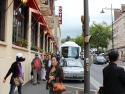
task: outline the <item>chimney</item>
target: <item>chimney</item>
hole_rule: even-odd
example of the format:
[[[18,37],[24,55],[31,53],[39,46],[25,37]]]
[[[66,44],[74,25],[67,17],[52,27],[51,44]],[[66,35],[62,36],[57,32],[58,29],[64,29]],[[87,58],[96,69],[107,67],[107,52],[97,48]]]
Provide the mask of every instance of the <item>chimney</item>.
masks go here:
[[[121,8],[122,12],[125,11],[125,4],[121,4]]]
[[[116,9],[114,11],[114,22],[118,17],[119,19],[120,14],[120,10]]]

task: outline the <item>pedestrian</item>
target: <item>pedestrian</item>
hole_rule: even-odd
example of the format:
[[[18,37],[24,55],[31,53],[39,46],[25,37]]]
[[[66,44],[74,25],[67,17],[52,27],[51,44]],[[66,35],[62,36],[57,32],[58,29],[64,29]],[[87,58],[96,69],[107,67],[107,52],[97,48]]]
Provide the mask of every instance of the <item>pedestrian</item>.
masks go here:
[[[61,58],[59,54],[57,54],[58,65],[60,65],[60,62]]]
[[[47,71],[51,66],[51,55],[48,55],[47,60],[45,66],[45,70]]]
[[[124,68],[117,66],[119,59],[119,55],[118,50],[112,50],[112,51],[108,53],[110,54],[108,54],[110,62],[108,66],[106,66],[103,70],[103,85],[104,87],[103,94],[125,94],[125,72]]]
[[[40,84],[41,76],[41,71],[42,67],[41,69],[42,64],[41,66],[42,63],[40,58],[39,57],[39,53],[37,52],[35,52],[35,58],[32,60],[31,65],[32,69],[33,67],[33,85],[36,85],[37,83]]]
[[[14,94],[14,92],[16,85],[14,82],[14,78],[21,77],[24,79],[23,75],[21,62],[25,61],[25,59],[22,54],[23,53],[18,53],[16,56],[16,61],[13,63],[12,64],[5,77],[4,78],[3,83],[5,83],[8,76],[12,73],[10,81],[10,90],[9,94]],[[18,90],[18,93],[21,94],[22,94],[22,84],[19,84],[19,86],[17,86]]]
[[[50,91],[48,92],[51,94],[62,94],[62,92],[54,92],[53,89],[53,84],[56,83],[56,79],[59,78],[59,82],[62,82],[64,78],[63,72],[62,68],[58,66],[58,62],[56,57],[54,55],[51,59],[51,66],[48,70],[46,74],[47,84],[46,85],[46,89]]]
[[[46,62],[44,58],[44,55],[41,55],[41,59],[42,63],[43,67],[42,65],[41,75],[41,79],[44,81],[46,81],[45,76],[46,76],[45,65]]]

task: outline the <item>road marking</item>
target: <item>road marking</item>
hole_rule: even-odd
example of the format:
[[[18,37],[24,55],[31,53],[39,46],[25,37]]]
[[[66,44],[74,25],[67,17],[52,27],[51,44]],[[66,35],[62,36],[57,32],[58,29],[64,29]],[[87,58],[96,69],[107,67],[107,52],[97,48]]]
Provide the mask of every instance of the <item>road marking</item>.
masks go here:
[[[69,85],[64,85],[67,87],[78,89],[80,89],[84,90],[84,88],[80,87],[71,86]],[[96,91],[94,90],[90,89],[93,91]]]
[[[92,83],[94,87],[98,90],[100,86],[103,86],[101,84],[92,77],[90,75],[90,79],[91,85]]]
[[[64,86],[69,87],[79,89],[83,89],[85,88],[78,87],[67,85]]]
[[[95,90],[99,90],[99,87],[102,86],[101,84],[92,77],[90,75],[90,83],[97,89]],[[64,85],[67,87],[69,87],[79,89],[83,89],[85,88],[72,86],[68,85]]]

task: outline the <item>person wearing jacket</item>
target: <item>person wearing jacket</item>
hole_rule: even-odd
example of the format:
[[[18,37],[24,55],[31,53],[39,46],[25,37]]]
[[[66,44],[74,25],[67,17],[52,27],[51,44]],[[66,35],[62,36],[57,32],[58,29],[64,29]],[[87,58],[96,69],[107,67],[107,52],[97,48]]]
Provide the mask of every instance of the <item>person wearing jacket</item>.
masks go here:
[[[108,54],[110,62],[108,66],[106,66],[103,70],[103,79],[104,93],[102,94],[125,94],[125,72],[124,68],[117,66],[119,59],[119,54],[117,50],[112,50],[112,51],[108,53],[110,54]]]
[[[48,58],[45,65],[45,70],[47,71],[51,66],[51,55],[48,55]]]
[[[64,78],[63,69],[62,68],[58,66],[58,62],[56,57],[54,56],[52,56],[51,61],[51,66],[48,70],[46,74],[46,81],[47,79],[46,89],[49,90],[50,94],[62,94],[62,92],[54,92],[53,89],[53,85],[56,81],[57,78],[59,78],[59,82],[62,82]]]
[[[37,83],[40,84],[41,76],[41,69],[42,69],[41,65],[42,63],[40,58],[39,57],[39,53],[37,51],[35,54],[35,58],[33,59],[31,63],[31,67],[33,68],[33,85],[36,85]]]
[[[18,53],[16,56],[16,61],[13,63],[12,64],[5,77],[4,78],[3,83],[5,83],[8,76],[12,73],[12,75],[10,81],[10,90],[9,94],[14,94],[14,92],[16,85],[15,86],[13,78],[20,77],[18,76],[23,76],[22,69],[22,67],[21,62],[25,61],[25,57],[24,59],[22,53]],[[22,85],[21,83],[18,87],[18,93],[21,94],[22,94]]]
[[[45,63],[46,63],[44,59],[44,55],[42,53],[41,58],[42,63],[43,67],[42,65],[41,75],[41,79],[44,81],[46,81],[45,77],[46,73],[45,68]]]

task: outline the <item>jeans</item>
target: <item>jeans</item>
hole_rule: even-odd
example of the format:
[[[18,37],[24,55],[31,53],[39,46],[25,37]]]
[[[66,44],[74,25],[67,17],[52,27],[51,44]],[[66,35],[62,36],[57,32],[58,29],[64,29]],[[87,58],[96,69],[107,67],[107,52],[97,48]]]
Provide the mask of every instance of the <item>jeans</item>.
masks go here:
[[[10,85],[10,90],[9,94],[14,94],[14,91],[16,86],[13,81]],[[22,85],[18,86],[18,93],[21,94],[22,94]]]

